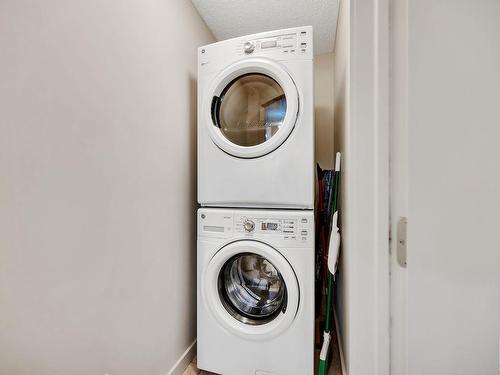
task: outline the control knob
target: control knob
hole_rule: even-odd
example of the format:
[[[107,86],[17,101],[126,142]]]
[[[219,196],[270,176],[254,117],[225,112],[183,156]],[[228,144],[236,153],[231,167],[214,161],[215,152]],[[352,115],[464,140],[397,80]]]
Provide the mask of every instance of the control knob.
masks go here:
[[[243,48],[245,53],[247,54],[251,54],[255,49],[255,43],[248,41],[244,44]]]
[[[249,232],[253,231],[255,227],[255,223],[251,220],[246,219],[243,224],[245,231]]]

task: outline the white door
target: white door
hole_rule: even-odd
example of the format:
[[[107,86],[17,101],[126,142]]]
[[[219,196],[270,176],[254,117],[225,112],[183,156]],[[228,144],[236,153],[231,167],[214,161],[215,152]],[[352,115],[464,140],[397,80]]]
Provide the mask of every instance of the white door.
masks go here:
[[[500,0],[408,0],[407,25],[396,24],[395,35],[409,35],[402,43],[393,38],[396,44],[395,71],[393,87],[398,93],[393,98],[393,188],[406,186],[408,190],[393,189],[393,221],[400,216],[408,216],[407,251],[407,270],[393,268],[392,289],[393,304],[392,373],[418,375],[451,375],[464,374],[493,375],[499,373],[500,303]],[[407,56],[404,51],[407,42]]]
[[[221,150],[233,156],[243,158],[253,158],[265,155],[273,151],[283,143],[293,130],[296,122],[299,106],[297,89],[292,79],[284,67],[277,62],[263,58],[252,58],[239,61],[221,72],[215,79],[208,91],[208,95],[202,108],[204,121],[207,127],[212,140]]]

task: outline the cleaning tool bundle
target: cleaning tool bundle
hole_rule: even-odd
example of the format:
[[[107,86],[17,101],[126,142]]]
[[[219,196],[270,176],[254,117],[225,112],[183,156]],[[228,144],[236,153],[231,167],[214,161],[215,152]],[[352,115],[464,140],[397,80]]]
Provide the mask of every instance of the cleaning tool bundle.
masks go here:
[[[334,185],[334,170],[323,170],[318,163],[317,167],[318,189],[318,201],[316,211],[316,236],[315,240],[316,246],[316,252],[315,287],[315,308],[316,318],[321,319],[324,287],[327,278],[326,265],[328,250],[328,240],[329,240],[333,214],[332,209],[332,205]],[[318,327],[318,341],[319,339],[319,325]]]
[[[320,356],[318,371],[318,375],[326,375],[328,371],[328,357],[331,338],[331,330],[333,318],[332,313],[333,283],[333,278],[336,271],[340,245],[340,237],[338,225],[338,204],[340,184],[340,153],[337,153],[336,156],[334,178],[334,190],[332,202],[333,219],[329,243],[328,258],[327,296],[325,310],[326,310],[325,327],[323,337],[323,343]]]

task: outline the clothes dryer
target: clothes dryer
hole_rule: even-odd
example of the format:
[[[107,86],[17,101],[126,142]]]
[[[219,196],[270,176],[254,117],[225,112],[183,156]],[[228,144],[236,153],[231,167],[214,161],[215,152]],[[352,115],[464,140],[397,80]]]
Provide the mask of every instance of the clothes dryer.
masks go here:
[[[232,39],[200,47],[198,53],[198,201],[203,206],[250,207],[312,209],[314,202],[314,147],[313,50],[312,27],[295,28],[261,33]]]

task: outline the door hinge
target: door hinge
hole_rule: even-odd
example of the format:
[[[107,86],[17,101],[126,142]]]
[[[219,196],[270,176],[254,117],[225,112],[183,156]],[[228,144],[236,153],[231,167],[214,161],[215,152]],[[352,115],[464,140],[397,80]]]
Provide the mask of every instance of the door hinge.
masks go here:
[[[397,230],[397,261],[401,267],[406,268],[407,264],[407,217],[400,217],[398,221]]]

